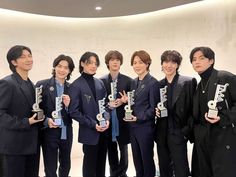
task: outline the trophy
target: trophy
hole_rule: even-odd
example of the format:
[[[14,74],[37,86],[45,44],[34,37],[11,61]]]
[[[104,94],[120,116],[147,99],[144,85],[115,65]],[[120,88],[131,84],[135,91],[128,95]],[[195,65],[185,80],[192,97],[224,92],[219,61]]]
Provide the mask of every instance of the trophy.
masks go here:
[[[43,88],[42,84],[40,87],[36,87],[35,90],[35,102],[32,107],[33,108],[32,112],[37,114],[36,118],[34,119],[39,120],[44,119],[44,113],[42,109],[40,109],[39,105],[42,101],[42,94],[41,96],[42,92],[42,86]]]
[[[111,87],[111,93],[108,97],[109,101],[115,101],[117,93],[117,80],[114,81],[110,83]]]
[[[132,91],[128,92],[127,91],[128,100],[128,104],[124,107],[125,111],[125,116],[124,120],[127,121],[131,121],[133,120],[132,115],[132,113],[133,109],[132,111],[131,107],[134,103],[134,94],[135,90]]]
[[[167,86],[163,87],[165,88],[160,88],[160,101],[157,105],[157,106],[160,111],[160,117],[166,117],[168,116],[168,112],[165,106],[164,105],[164,104],[167,100],[167,94],[166,96],[167,90]]]
[[[208,112],[208,116],[209,118],[214,117],[216,117],[218,114],[217,103],[220,102],[224,101],[223,96],[224,98],[224,94],[223,94],[226,90],[229,85],[227,82],[225,85],[217,84],[217,86],[215,94],[214,100],[212,100],[208,101],[208,105],[209,109]]]
[[[60,126],[62,124],[62,120],[60,116],[59,118],[59,114],[62,109],[62,96],[58,97],[56,97],[55,100],[55,112],[54,110],[51,114],[54,121],[55,125]]]
[[[105,98],[101,99],[103,100],[98,100],[99,112],[96,117],[99,122],[99,125],[102,127],[106,127],[106,121],[104,117],[103,118],[103,114],[105,111],[105,107],[104,106],[105,102]]]

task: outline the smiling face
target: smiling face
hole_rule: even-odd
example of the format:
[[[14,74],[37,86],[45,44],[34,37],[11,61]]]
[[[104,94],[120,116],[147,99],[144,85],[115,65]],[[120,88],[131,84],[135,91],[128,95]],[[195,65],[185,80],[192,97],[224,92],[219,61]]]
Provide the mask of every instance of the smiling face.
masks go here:
[[[174,62],[171,60],[168,61],[168,60],[164,61],[163,60],[162,66],[163,72],[164,72],[166,76],[173,76],[177,73],[178,65],[176,62]]]
[[[62,60],[57,64],[59,65],[55,66],[55,78],[58,80],[65,80],[70,72],[69,65],[67,61],[66,60]]]
[[[11,61],[13,65],[14,65],[17,72],[19,73],[23,72],[27,72],[32,69],[33,64],[33,60],[32,55],[28,50],[23,50],[22,53],[22,55],[18,58],[15,60],[13,60]]]
[[[148,71],[148,67],[149,65],[145,63],[141,60],[139,56],[135,56],[133,62],[133,68],[136,74],[139,76],[145,75]]]
[[[214,63],[214,59],[212,59],[206,58],[202,52],[203,51],[197,51],[193,54],[192,65],[194,70],[199,74],[203,73],[205,71]]]

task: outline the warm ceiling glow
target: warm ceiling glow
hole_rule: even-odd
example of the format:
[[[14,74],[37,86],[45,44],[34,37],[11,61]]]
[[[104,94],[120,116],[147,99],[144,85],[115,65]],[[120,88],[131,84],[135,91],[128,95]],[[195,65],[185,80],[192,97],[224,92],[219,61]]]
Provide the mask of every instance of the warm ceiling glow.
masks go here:
[[[102,8],[101,6],[97,6],[96,8],[95,6],[95,10],[99,11],[103,9]]]

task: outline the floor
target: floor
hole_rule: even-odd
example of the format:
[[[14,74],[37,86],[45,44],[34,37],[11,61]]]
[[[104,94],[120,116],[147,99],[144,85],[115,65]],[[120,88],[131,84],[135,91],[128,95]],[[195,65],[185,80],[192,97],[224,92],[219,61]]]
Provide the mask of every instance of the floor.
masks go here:
[[[82,177],[82,162],[83,156],[82,149],[82,145],[77,141],[78,137],[78,124],[75,122],[74,121],[73,128],[74,126],[73,131],[74,133],[71,158],[72,161],[70,175],[72,177]],[[127,173],[128,176],[135,176],[135,171],[132,159],[132,154],[130,145],[128,146],[129,150],[129,165]],[[40,174],[39,172],[40,177],[44,176],[44,169],[42,159],[41,157],[40,168]],[[156,147],[154,147],[154,158],[157,169],[158,170],[158,162],[156,152]],[[189,158],[189,162],[191,162],[191,157],[192,145],[188,144]],[[108,177],[109,175],[109,167],[107,163],[106,168],[106,173]],[[158,171],[157,172],[158,175]]]

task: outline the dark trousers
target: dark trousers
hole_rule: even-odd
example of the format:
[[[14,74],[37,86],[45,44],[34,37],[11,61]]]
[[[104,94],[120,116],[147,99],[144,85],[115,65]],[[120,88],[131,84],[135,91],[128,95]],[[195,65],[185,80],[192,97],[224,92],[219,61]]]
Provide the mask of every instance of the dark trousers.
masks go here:
[[[72,128],[71,126],[67,126],[67,139],[62,141],[61,136],[61,130],[60,128],[54,129],[47,129],[44,131],[43,138],[42,146],[44,161],[45,173],[46,177],[57,177],[57,170],[58,162],[59,160],[59,165],[58,176],[61,177],[68,177],[70,171],[71,165],[71,158],[72,136]]]
[[[132,127],[130,132],[131,138],[131,145],[133,157],[134,164],[136,172],[136,177],[154,177],[155,175],[155,166],[153,156],[154,156],[153,149],[154,144],[153,135],[153,130],[154,130],[151,126],[148,126],[144,127]]]
[[[168,143],[164,144],[158,144],[157,142],[157,150],[158,154],[159,164],[160,173],[161,177],[174,177],[172,176],[179,177],[188,177],[189,175],[189,168],[187,156],[187,142],[181,132],[181,130],[177,129],[170,133],[170,132],[167,133],[166,142]]]
[[[107,144],[107,138],[104,131],[104,133],[100,133],[99,141],[97,145],[89,145],[83,144],[83,151],[84,155],[83,160],[83,177],[105,177],[105,166],[106,162]]]
[[[4,176],[3,175],[3,155],[0,154],[0,177]]]
[[[4,155],[4,173],[3,177],[38,177],[39,167],[39,159],[38,154],[33,154],[35,155]]]
[[[236,127],[231,125],[225,126],[221,126],[217,124],[211,125],[209,124],[203,125],[198,124],[194,126],[194,136],[195,138],[194,143],[192,169],[192,176],[195,177],[235,177],[236,175],[235,171],[236,167],[236,140],[235,142],[236,136]]]
[[[128,148],[127,144],[121,144],[117,142],[112,142],[111,139],[108,143],[108,157],[110,168],[110,176],[113,177],[124,177],[128,176],[126,174],[128,167]],[[118,149],[118,145],[119,147],[119,152]]]

